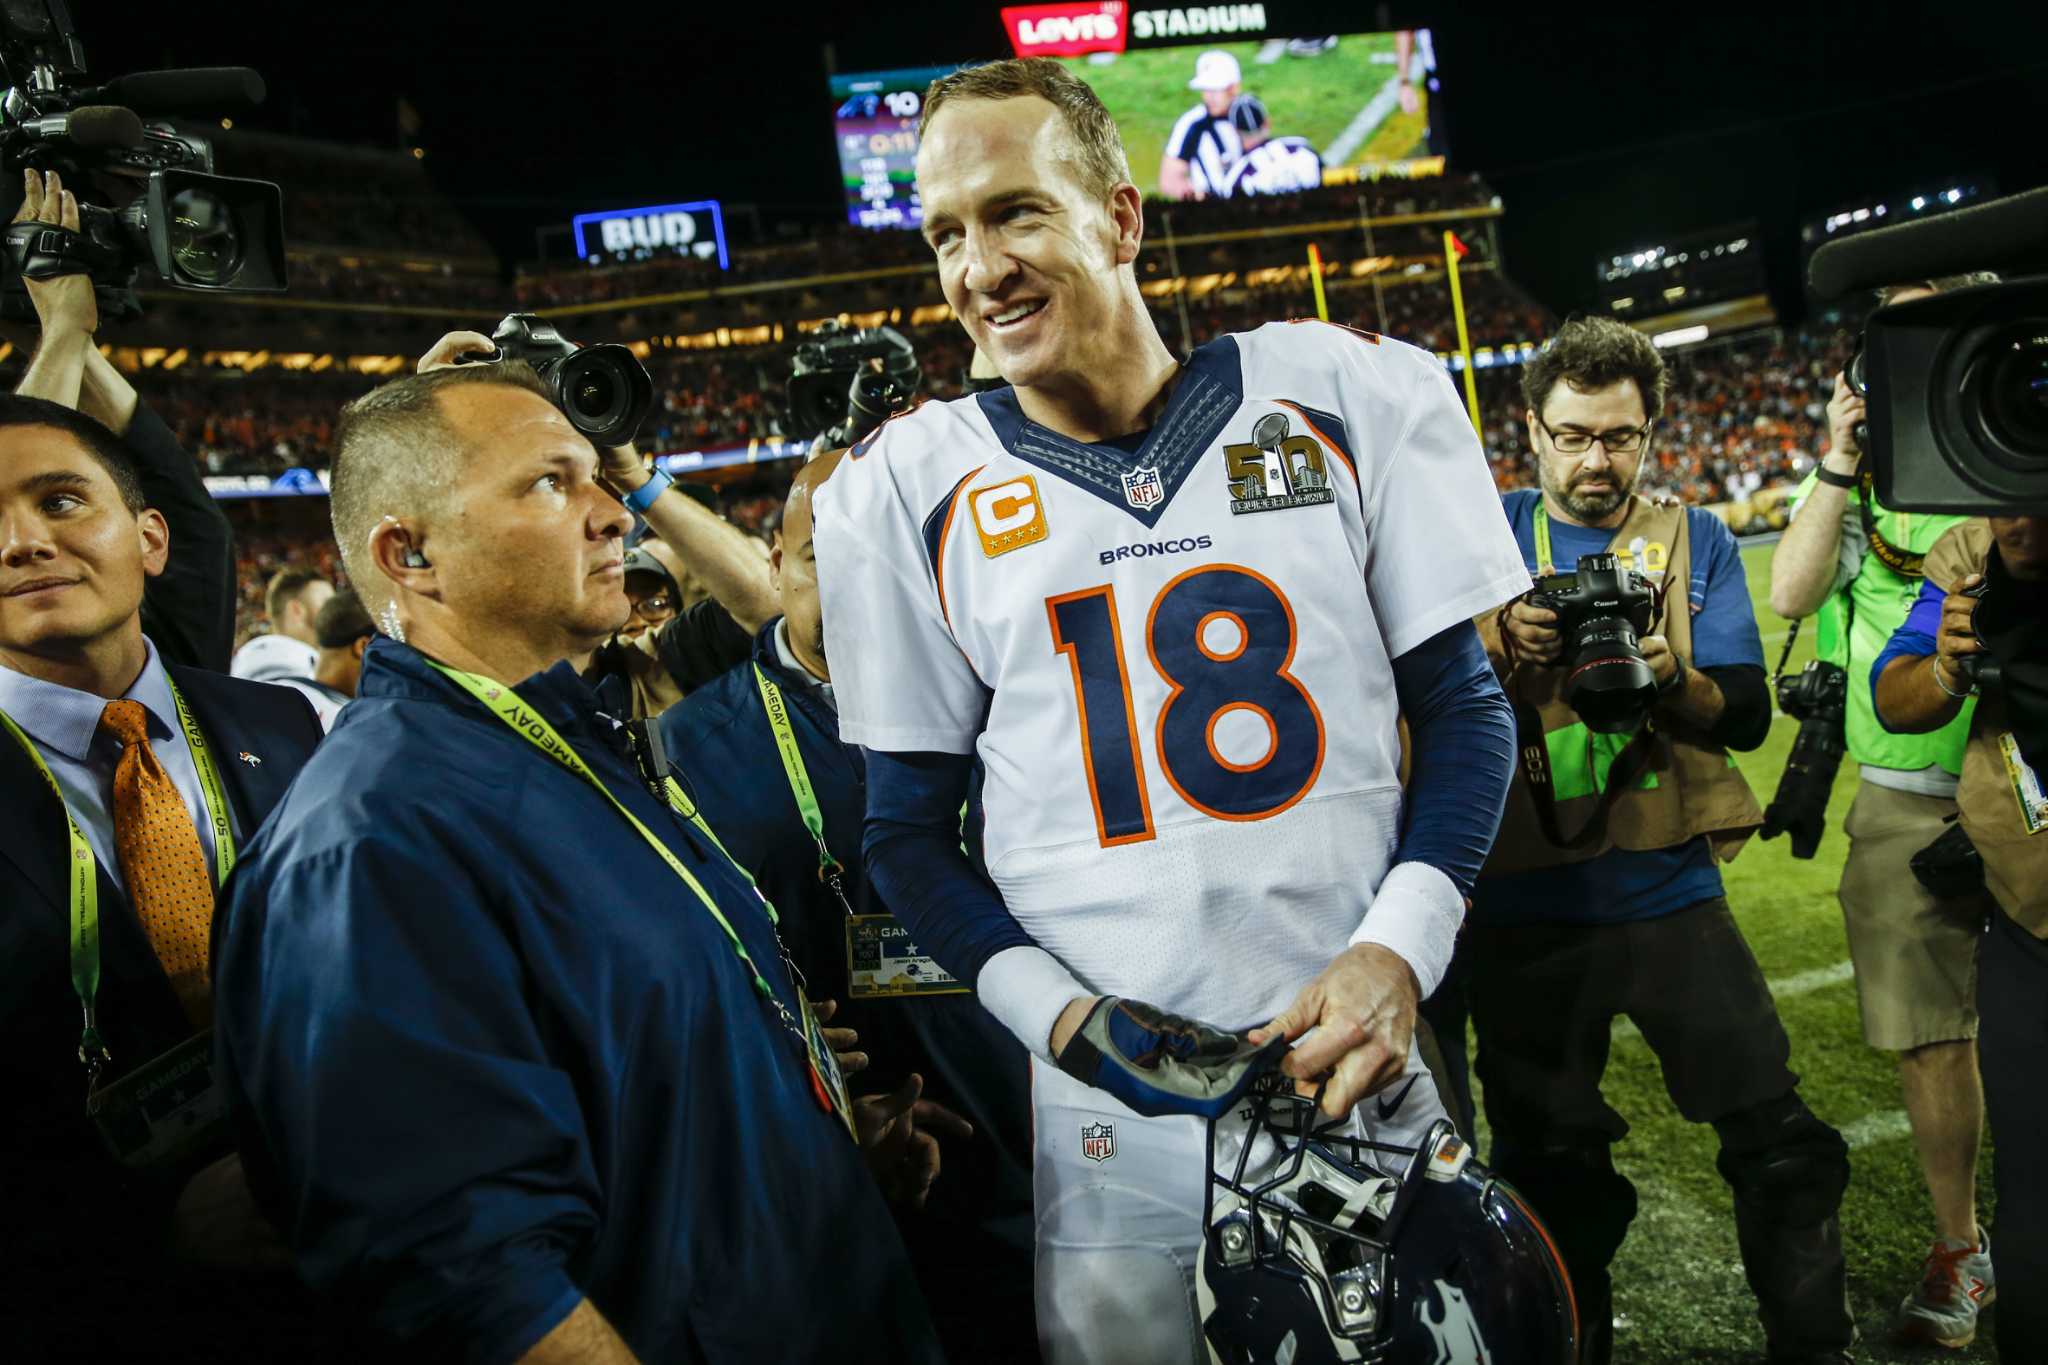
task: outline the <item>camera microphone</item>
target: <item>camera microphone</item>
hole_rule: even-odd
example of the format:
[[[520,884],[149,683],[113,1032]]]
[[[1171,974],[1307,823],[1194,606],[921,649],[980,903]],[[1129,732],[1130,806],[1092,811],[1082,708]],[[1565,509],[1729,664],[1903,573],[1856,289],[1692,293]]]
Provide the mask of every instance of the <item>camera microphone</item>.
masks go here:
[[[26,120],[20,127],[33,136],[45,140],[61,140],[82,150],[116,150],[136,147],[144,141],[143,121],[132,109],[114,105],[86,105],[63,113]]]
[[[154,113],[208,113],[261,106],[267,95],[266,85],[260,73],[248,67],[212,67],[139,72],[116,78],[107,85],[80,92],[82,96],[139,108]]]
[[[1854,290],[1942,277],[2030,260],[2048,259],[2048,187],[1919,220],[1862,233],[1826,244],[1813,254],[1808,273],[1810,287],[1822,298],[1835,298]]]

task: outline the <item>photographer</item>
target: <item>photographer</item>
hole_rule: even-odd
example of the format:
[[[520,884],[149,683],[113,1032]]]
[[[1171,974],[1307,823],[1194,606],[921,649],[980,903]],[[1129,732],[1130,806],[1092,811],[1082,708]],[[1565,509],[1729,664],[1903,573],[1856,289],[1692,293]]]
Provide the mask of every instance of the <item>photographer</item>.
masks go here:
[[[55,402],[94,418],[118,438],[133,462],[145,503],[162,514],[175,553],[146,589],[141,607],[143,629],[168,662],[227,672],[234,645],[236,576],[231,526],[205,487],[196,463],[120,372],[101,354],[95,338],[100,318],[94,282],[81,265],[69,271],[40,278],[24,274],[22,281],[37,314],[41,337],[16,393]],[[78,233],[81,207],[56,172],[23,171],[23,200],[12,222]]]
[[[1976,1220],[1976,1172],[1985,1104],[1977,1067],[1977,944],[1987,908],[1981,893],[1939,900],[1908,873],[1908,862],[1954,818],[1956,788],[1969,728],[1969,702],[1959,704],[1945,724],[1924,734],[1892,733],[1873,714],[1871,663],[1904,622],[1921,586],[1922,556],[1962,517],[1894,512],[1877,501],[1864,468],[1865,401],[1844,373],[1828,406],[1831,447],[1795,493],[1798,509],[1771,561],[1772,609],[1791,620],[1818,613],[1817,654],[1824,665],[1844,671],[1846,703],[1837,737],[1860,766],[1860,780],[1843,828],[1850,842],[1839,889],[1866,1044],[1897,1055],[1902,1094],[1934,1213],[1934,1238],[1917,1283],[1898,1307],[1898,1331],[1907,1340],[1952,1347],[1967,1343],[1994,1284],[1989,1244]],[[1997,279],[1980,273],[1885,289],[1879,303],[1889,306]],[[1824,825],[1827,790],[1804,791],[1805,811],[1787,814],[1816,838]]]
[[[2039,603],[2048,571],[2048,517],[1997,517],[1967,521],[1946,534],[1927,554],[1919,597],[1870,671],[1877,717],[1888,730],[1908,735],[1942,731],[1970,713],[1955,805],[1961,830],[1981,860],[1981,877],[1997,907],[1977,960],[1983,1090],[1997,1151],[1994,1176],[2001,1230],[1996,1333],[2003,1359],[2031,1359],[2048,1336],[2048,1109],[2041,1081],[2048,1073],[2048,838],[2048,809],[2036,766],[2024,755],[2039,746],[2037,734],[2027,734],[2028,751],[2014,735],[2026,725],[2007,701],[2009,685],[1992,686],[1972,710],[1967,701],[1993,658],[2008,672],[2018,663],[2028,674],[2017,682],[2033,702],[2041,647]]]
[[[1663,363],[1646,336],[1598,317],[1568,322],[1523,372],[1526,416],[1542,489],[1507,494],[1503,508],[1549,606],[1522,598],[1478,623],[1516,711],[1523,760],[1493,852],[1474,890],[1466,955],[1494,1168],[1525,1194],[1556,1236],[1578,1295],[1589,1365],[1612,1354],[1611,1261],[1636,1210],[1635,1188],[1612,1166],[1611,1147],[1629,1128],[1601,1095],[1611,1020],[1626,1014],[1658,1056],[1672,1100],[1690,1121],[1713,1124],[1722,1144],[1718,1167],[1734,1191],[1738,1238],[1773,1361],[1842,1361],[1853,1336],[1836,1211],[1849,1174],[1844,1141],[1799,1100],[1786,1037],[1760,971],[1724,899],[1718,863],[1732,858],[1762,817],[1728,751],[1760,745],[1771,723],[1761,646],[1734,538],[1710,512],[1653,503],[1634,494],[1666,385]]]

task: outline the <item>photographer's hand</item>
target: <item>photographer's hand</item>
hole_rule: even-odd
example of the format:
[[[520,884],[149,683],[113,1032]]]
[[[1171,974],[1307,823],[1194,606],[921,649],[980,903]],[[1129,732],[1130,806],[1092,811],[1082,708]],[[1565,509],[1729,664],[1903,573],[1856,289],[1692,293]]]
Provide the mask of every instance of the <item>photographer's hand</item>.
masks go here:
[[[496,346],[486,335],[473,331],[455,331],[444,335],[416,363],[416,373],[424,374],[429,371],[452,366],[460,362],[458,358],[469,353],[496,357]]]
[[[1949,693],[1966,693],[1969,686],[1960,667],[1962,659],[1983,652],[1983,645],[1977,637],[1973,622],[1978,600],[1965,594],[1984,580],[1982,575],[1972,574],[1962,580],[1956,590],[1947,594],[1943,602],[1933,667]]]
[[[1827,406],[1831,446],[1822,462],[1829,468],[1843,474],[1856,473],[1863,453],[1854,440],[1855,427],[1866,419],[1867,411],[1866,399],[1850,390],[1844,374],[1838,374],[1832,396]]]
[[[87,351],[93,348],[98,319],[93,282],[88,274],[80,273],[40,279],[22,279],[38,317],[41,333],[34,357],[15,392],[23,396],[43,398],[77,410],[85,377]],[[37,222],[76,231],[81,227],[80,211],[74,194],[64,189],[56,171],[44,177],[33,170],[24,171],[24,198],[12,222]]]
[[[1513,652],[1513,658],[1545,665],[1555,665],[1562,657],[1562,639],[1555,625],[1559,618],[1555,611],[1529,603],[1525,600],[1517,600],[1507,607],[1501,618],[1502,633]]]

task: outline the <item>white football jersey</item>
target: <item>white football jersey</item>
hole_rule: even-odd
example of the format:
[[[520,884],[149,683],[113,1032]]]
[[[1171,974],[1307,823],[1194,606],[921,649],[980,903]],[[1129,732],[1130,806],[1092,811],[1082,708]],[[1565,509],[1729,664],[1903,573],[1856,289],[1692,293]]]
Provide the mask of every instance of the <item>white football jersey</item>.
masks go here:
[[[1399,835],[1397,704],[1389,659],[1527,589],[1529,581],[1470,423],[1441,364],[1426,351],[1313,320],[1221,337],[1193,355],[1157,424],[1134,451],[1077,442],[1027,420],[1010,389],[925,406],[887,422],[816,494],[814,539],[842,739],[878,750],[977,753],[986,767],[986,859],[1011,914],[1085,985],[1239,1029],[1265,1022],[1347,945],[1386,873]]]

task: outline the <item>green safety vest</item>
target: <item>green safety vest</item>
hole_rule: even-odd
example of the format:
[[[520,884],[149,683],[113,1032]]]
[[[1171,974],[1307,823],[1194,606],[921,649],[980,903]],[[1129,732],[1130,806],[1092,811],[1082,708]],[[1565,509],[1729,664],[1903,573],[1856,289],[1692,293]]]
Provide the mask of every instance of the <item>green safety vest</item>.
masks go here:
[[[1936,764],[1951,774],[1960,774],[1975,700],[1966,703],[1957,718],[1942,729],[1924,734],[1896,734],[1886,730],[1876,719],[1870,671],[1892,635],[1904,622],[1921,589],[1922,577],[1903,575],[1885,564],[1874,551],[1866,551],[1856,577],[1843,590],[1831,593],[1816,615],[1816,655],[1847,671],[1846,743],[1850,755],[1859,763],[1899,771],[1917,771]],[[1965,521],[1965,517],[1893,512],[1871,500],[1873,524],[1889,545],[1922,556],[1951,528]],[[1818,480],[1811,472],[1794,493],[1795,503],[1803,504]],[[1854,492],[1845,515],[1859,517]]]

